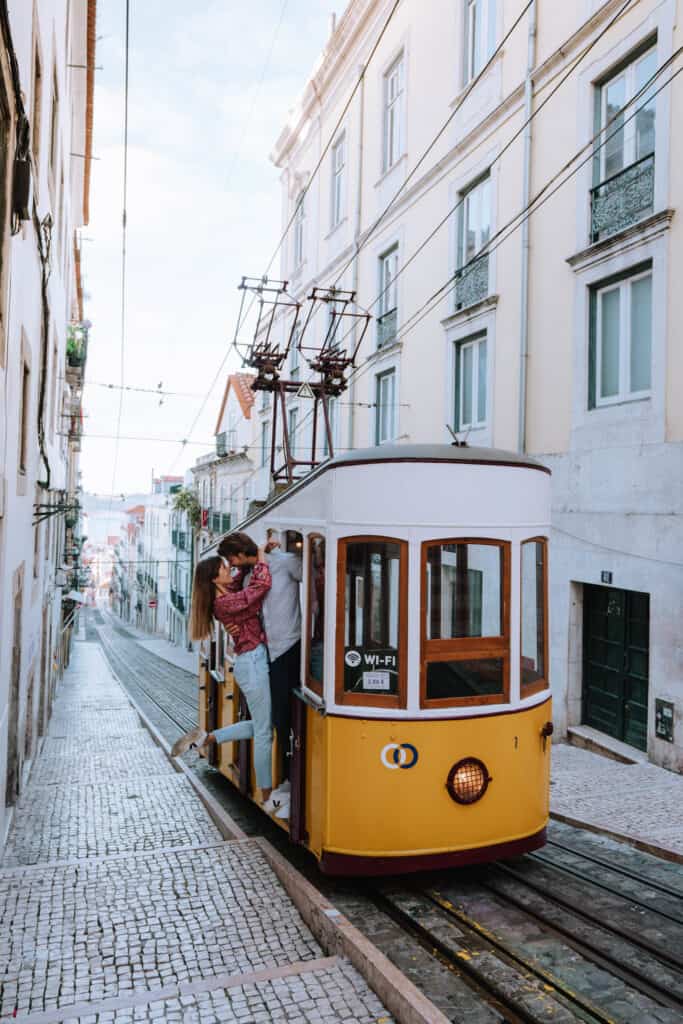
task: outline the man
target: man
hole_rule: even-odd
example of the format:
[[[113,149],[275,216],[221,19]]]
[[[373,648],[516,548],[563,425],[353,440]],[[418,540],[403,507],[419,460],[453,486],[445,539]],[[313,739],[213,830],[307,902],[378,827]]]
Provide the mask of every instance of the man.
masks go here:
[[[265,548],[267,563],[271,572],[272,585],[263,605],[263,617],[270,663],[270,678],[272,719],[278,738],[280,761],[279,767],[280,785],[270,795],[278,817],[284,819],[289,817],[290,795],[290,767],[291,693],[300,683],[301,645],[301,617],[299,587],[302,577],[302,562],[299,556],[281,551],[279,539],[274,531],[269,531],[269,538]],[[218,554],[245,573],[249,572],[255,559],[246,553],[252,541],[244,534],[236,533],[228,536],[219,545]]]

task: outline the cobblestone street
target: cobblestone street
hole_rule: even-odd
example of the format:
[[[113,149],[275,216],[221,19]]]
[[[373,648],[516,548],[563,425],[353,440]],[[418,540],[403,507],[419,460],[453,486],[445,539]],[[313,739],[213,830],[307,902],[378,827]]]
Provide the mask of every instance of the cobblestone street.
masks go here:
[[[0,1018],[35,1022],[212,1021],[372,1022],[393,1020],[360,976],[345,958],[325,956],[256,843],[249,840],[225,841],[185,777],[177,773],[142,726],[97,644],[76,643],[72,663],[61,685],[44,747],[18,808],[0,872],[0,960],[2,964]]]

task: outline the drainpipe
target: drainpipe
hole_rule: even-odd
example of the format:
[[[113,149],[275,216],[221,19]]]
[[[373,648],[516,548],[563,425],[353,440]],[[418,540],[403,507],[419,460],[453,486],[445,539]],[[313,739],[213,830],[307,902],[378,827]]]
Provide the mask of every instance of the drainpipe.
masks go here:
[[[529,317],[529,273],[530,253],[528,216],[524,218],[522,226],[520,321],[520,341],[518,447],[521,453],[526,452],[526,409]],[[525,84],[524,119],[526,123],[524,134],[523,177],[523,196],[522,208],[526,209],[530,201],[531,181],[532,136],[531,119],[533,99],[533,80],[532,76],[536,58],[537,24],[537,4],[534,0],[529,11],[528,47],[527,70]]]
[[[359,251],[362,226],[362,196],[363,174],[364,138],[365,73],[362,69],[359,99],[359,132],[358,155],[358,181],[354,237],[355,255],[353,266],[352,290],[357,293],[359,282]],[[355,395],[356,391],[355,380],[352,375],[349,391],[348,448],[352,449],[354,445],[355,411]],[[356,322],[354,322],[353,337],[352,343],[355,349],[358,327]]]

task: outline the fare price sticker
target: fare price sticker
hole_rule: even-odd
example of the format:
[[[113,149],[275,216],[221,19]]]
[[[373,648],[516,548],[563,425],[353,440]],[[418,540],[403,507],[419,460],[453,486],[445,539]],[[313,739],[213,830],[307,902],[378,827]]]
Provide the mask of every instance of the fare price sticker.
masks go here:
[[[394,648],[376,649],[364,649],[356,646],[345,648],[344,665],[344,688],[346,692],[396,694],[398,690],[398,651]]]

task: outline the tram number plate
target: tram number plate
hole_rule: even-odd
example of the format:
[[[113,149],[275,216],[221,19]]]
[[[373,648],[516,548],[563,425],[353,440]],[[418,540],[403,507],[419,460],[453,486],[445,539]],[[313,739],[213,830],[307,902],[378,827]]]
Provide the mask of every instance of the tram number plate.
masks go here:
[[[365,690],[380,691],[389,691],[391,687],[390,674],[388,671],[383,671],[379,672],[363,672],[363,687]]]

